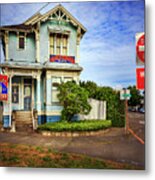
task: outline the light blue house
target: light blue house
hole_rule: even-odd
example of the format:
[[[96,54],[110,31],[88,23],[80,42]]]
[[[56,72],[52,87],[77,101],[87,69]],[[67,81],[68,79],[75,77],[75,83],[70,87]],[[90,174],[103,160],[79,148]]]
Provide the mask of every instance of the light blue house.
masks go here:
[[[30,127],[34,129],[40,124],[47,122],[52,122],[59,121],[62,108],[59,103],[57,96],[58,92],[57,87],[60,83],[72,80],[79,81],[79,76],[83,68],[79,66],[79,56],[80,42],[82,37],[86,31],[85,27],[77,20],[62,6],[60,4],[43,15],[38,13],[31,17],[22,24],[6,26],[0,27],[0,34],[4,51],[5,61],[0,64],[1,73],[8,76],[9,80],[8,95],[8,101],[3,101],[3,128],[11,128],[13,132],[17,129],[28,128]]]

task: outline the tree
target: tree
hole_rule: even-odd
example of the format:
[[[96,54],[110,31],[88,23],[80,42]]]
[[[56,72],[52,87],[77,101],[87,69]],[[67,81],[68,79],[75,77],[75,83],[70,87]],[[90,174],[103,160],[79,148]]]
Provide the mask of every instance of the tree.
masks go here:
[[[130,89],[131,97],[129,101],[128,102],[129,106],[135,106],[140,105],[142,97],[142,95],[141,95],[139,90],[136,89],[136,86],[129,86],[128,89]]]
[[[67,121],[71,122],[74,115],[79,114],[86,114],[86,115],[90,112],[91,108],[91,107],[88,102],[88,93],[85,89],[81,87],[73,81],[68,81],[70,82],[62,83],[58,88],[59,91],[58,98],[60,102],[63,107],[63,108],[61,116],[61,120],[66,121]]]
[[[92,81],[85,81],[87,82],[83,81],[80,81],[80,86],[86,89],[89,93],[89,98],[95,98],[97,89],[98,87],[96,83]]]

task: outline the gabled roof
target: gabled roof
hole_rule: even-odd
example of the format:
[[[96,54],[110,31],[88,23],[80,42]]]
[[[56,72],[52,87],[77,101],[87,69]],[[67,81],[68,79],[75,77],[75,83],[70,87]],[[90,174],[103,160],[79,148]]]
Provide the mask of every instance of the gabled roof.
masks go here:
[[[58,5],[52,9],[50,10],[46,13],[42,15],[39,13],[38,13],[34,15],[24,22],[25,25],[33,25],[37,23],[38,22],[43,22],[49,18],[50,16],[54,14],[59,10],[66,15],[69,20],[75,25],[80,27],[84,33],[87,31],[85,27],[75,18],[71,15],[69,11],[68,11],[60,4]]]
[[[35,14],[25,21],[24,23],[16,25],[12,25],[4,26],[0,27],[0,30],[7,30],[7,29],[27,31],[31,31],[33,26],[34,25],[39,22],[43,22],[47,20],[47,19],[53,15],[57,16],[57,14],[59,19],[61,21],[64,16],[66,17],[66,21],[68,21],[72,23],[74,25],[78,27],[80,27],[81,31],[82,35],[83,34],[87,31],[85,27],[75,18],[61,5],[60,4],[58,5],[52,9],[50,10],[46,13],[42,15],[43,14],[37,13]],[[62,13],[62,17],[60,16],[59,18],[59,14],[58,16],[57,12],[61,12]]]

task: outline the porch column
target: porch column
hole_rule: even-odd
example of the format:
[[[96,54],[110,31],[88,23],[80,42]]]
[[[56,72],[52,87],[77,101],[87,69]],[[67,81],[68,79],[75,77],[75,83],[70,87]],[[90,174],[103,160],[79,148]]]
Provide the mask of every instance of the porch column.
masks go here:
[[[52,85],[51,76],[50,74],[46,74],[46,111],[50,110],[49,109],[49,106],[51,106],[52,93],[51,90],[52,86],[51,83]]]
[[[9,32],[7,31],[6,30],[4,35],[5,47],[5,60],[8,61],[9,57],[9,44],[8,46],[9,42]]]
[[[77,30],[77,35],[76,48],[76,63],[79,63],[80,61],[80,47],[81,33],[81,29],[79,26]]]
[[[34,109],[34,79],[32,77],[32,109]]]
[[[35,30],[35,34],[36,48],[36,62],[40,62],[40,25],[39,22],[37,25],[37,29]]]
[[[12,123],[11,122],[12,108],[12,75],[10,75],[9,78],[9,126],[10,128]]]
[[[38,77],[36,78],[37,82],[37,89],[36,87],[37,93],[37,104],[36,102],[37,106],[37,111],[40,112],[41,112],[41,83],[40,74],[36,76]]]

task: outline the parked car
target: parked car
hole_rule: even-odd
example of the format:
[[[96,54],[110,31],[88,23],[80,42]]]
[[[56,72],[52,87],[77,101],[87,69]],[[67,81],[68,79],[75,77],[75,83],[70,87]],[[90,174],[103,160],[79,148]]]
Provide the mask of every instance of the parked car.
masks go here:
[[[141,113],[145,113],[145,109],[144,108],[140,108],[139,111]]]
[[[131,112],[136,112],[137,110],[137,108],[135,107],[130,107],[128,110]]]

